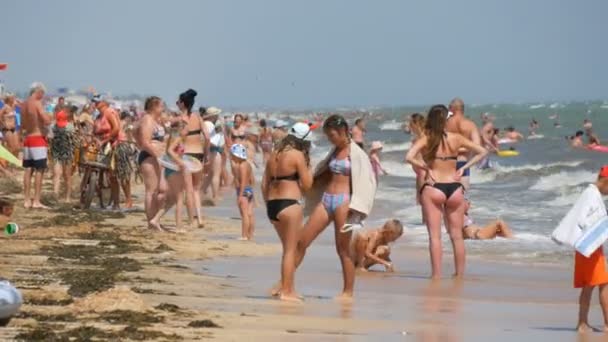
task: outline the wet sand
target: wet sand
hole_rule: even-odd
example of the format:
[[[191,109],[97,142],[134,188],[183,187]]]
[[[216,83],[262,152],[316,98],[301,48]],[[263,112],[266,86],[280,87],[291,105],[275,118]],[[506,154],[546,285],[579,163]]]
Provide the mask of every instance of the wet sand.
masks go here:
[[[341,274],[333,246],[333,234],[331,226],[311,248],[297,276],[297,289],[306,297],[303,305],[282,303],[268,296],[268,290],[279,274],[280,248],[276,235],[260,209],[255,210],[258,219],[256,242],[237,242],[240,231],[231,191],[226,191],[226,198],[218,208],[205,208],[206,226],[183,235],[151,233],[143,226],[143,213],[84,212],[65,206],[58,210],[27,212],[18,206],[14,218],[22,227],[18,235],[2,238],[0,273],[23,291],[26,303],[22,311],[7,327],[0,330],[0,339],[10,340],[18,336],[27,340],[49,340],[67,336],[79,341],[95,335],[101,340],[196,340],[207,338],[230,341],[240,340],[305,341],[354,341],[376,339],[392,341],[418,340],[425,341],[471,341],[493,339],[503,341],[519,338],[530,340],[576,340],[577,291],[571,288],[571,266],[514,265],[471,258],[468,263],[467,278],[462,282],[455,282],[447,277],[439,283],[431,283],[427,278],[429,266],[426,250],[409,245],[407,235],[395,245],[393,257],[397,273],[370,272],[359,275],[356,281],[356,300],[350,304],[339,304],[332,299],[341,289]],[[601,318],[599,307],[595,304],[591,311],[591,323],[600,326]],[[448,275],[452,270],[450,253],[446,250],[444,274]],[[118,300],[105,290],[118,288]],[[19,201],[21,195],[8,193]]]

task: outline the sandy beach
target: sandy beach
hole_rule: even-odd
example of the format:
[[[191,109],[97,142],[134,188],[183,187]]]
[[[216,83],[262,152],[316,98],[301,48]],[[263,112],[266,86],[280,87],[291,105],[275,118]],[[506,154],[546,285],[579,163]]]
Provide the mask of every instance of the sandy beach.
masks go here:
[[[55,204],[53,210],[28,212],[20,207],[19,183],[2,179],[2,193],[15,199],[17,204],[14,219],[21,227],[19,234],[2,237],[0,272],[23,292],[25,303],[21,311],[0,334],[3,340],[51,341],[76,340],[181,340],[188,341],[212,338],[216,340],[289,341],[356,341],[382,338],[391,341],[415,340],[432,341],[508,340],[523,337],[539,340],[573,340],[577,338],[574,328],[576,313],[576,291],[571,288],[570,265],[518,264],[485,261],[480,258],[469,258],[468,275],[462,283],[445,278],[439,284],[428,281],[428,258],[425,250],[408,242],[407,232],[393,249],[397,273],[369,272],[357,276],[356,299],[352,304],[340,304],[333,300],[341,285],[341,276],[333,245],[333,233],[329,228],[311,248],[297,277],[297,288],[306,299],[302,305],[281,303],[268,295],[268,288],[278,276],[280,245],[261,208],[257,209],[258,226],[256,242],[237,242],[240,229],[229,193],[220,206],[206,209],[205,227],[182,234],[153,233],[145,229],[142,211],[114,212],[97,210],[83,211],[68,205]],[[591,318],[596,325],[601,321],[600,311],[593,308]],[[450,260],[445,257],[445,274],[453,269]]]

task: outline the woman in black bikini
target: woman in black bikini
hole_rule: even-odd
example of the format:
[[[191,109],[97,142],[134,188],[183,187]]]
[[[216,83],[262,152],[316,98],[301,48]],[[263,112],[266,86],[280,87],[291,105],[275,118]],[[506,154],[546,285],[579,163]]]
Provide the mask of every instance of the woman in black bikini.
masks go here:
[[[16,99],[14,95],[7,95],[4,100],[4,107],[0,111],[0,127],[6,147],[13,155],[18,156],[20,148],[19,133],[16,129],[16,117],[15,108],[17,104]]]
[[[454,253],[455,267],[454,277],[463,277],[465,265],[465,250],[462,230],[463,226],[465,206],[464,192],[463,185],[459,182],[465,171],[484,157],[488,153],[483,147],[458,134],[446,133],[445,128],[448,110],[444,105],[435,105],[429,110],[423,135],[408,152],[406,158],[407,162],[414,166],[422,169],[425,174],[425,181],[420,190],[422,205],[429,235],[429,246],[432,269],[432,279],[439,279],[441,275],[442,253],[441,232],[442,216],[446,215],[447,229],[451,239]],[[457,154],[460,147],[464,147],[476,154],[462,168],[456,169]],[[416,157],[420,152],[422,159]]]
[[[280,299],[288,301],[301,301],[294,290],[295,257],[303,216],[303,211],[299,201],[302,197],[303,192],[308,191],[312,185],[312,172],[310,168],[310,159],[309,154],[311,143],[305,140],[310,135],[310,129],[308,125],[303,123],[297,123],[291,129],[288,136],[279,143],[267,162],[262,185],[262,191],[267,207],[267,213],[281,240],[283,247],[281,274]]]
[[[157,159],[162,156],[164,151],[165,129],[161,121],[161,116],[164,109],[163,101],[159,97],[153,96],[146,99],[144,107],[145,113],[140,120],[139,125],[135,133],[136,142],[140,151],[137,161],[144,182],[145,192],[144,205],[147,221],[151,220],[160,207],[161,198],[159,192],[161,181],[161,167]]]
[[[179,95],[179,99],[176,103],[182,114],[182,120],[186,122],[184,130],[186,136],[184,144],[185,148],[185,154],[198,159],[204,166],[206,163],[206,157],[209,151],[209,138],[204,128],[201,116],[197,113],[193,113],[192,110],[197,92],[189,88],[187,91]],[[192,173],[185,172],[185,177],[186,197],[188,214],[192,225],[195,216],[199,227],[203,226],[201,210],[201,199],[200,192],[203,181],[203,171]],[[178,201],[178,208],[181,208],[181,201]]]

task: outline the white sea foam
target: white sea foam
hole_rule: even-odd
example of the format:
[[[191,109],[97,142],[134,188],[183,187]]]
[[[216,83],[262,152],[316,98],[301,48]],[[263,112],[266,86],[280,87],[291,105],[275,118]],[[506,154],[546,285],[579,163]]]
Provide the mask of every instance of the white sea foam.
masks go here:
[[[389,160],[387,161],[382,161],[383,166],[391,176],[410,178],[414,178],[417,176],[413,170],[411,165],[406,163],[402,161],[395,161]]]
[[[411,148],[411,142],[403,142],[405,143],[394,144],[388,143],[390,144],[385,144],[382,151],[385,152],[405,151]]]
[[[500,165],[500,162],[493,162],[493,168],[486,170],[479,170],[474,167],[470,169],[472,174],[471,181],[472,184],[481,184],[494,181],[499,174],[508,174],[513,172],[532,171],[538,171],[546,168],[557,167],[576,167],[582,164],[584,161],[569,161],[567,162],[559,162],[544,164],[538,163],[513,166]]]
[[[401,130],[403,125],[403,122],[401,122],[394,120],[390,120],[392,121],[383,122],[383,123],[379,125],[380,130],[384,131],[387,130]]]
[[[564,188],[586,183],[593,181],[596,177],[596,174],[592,172],[583,170],[576,171],[564,171],[546,176],[541,177],[531,188],[531,190],[550,191],[557,192],[555,191],[560,191],[560,188]]]

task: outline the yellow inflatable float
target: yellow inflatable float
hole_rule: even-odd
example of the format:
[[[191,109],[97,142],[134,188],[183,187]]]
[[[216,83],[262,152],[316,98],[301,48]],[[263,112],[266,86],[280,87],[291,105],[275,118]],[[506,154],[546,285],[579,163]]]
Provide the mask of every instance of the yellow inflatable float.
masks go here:
[[[519,155],[519,152],[515,150],[499,150],[496,154],[500,157],[514,157]]]

